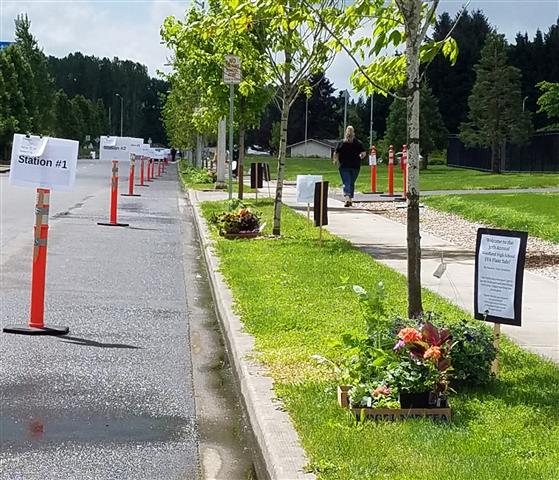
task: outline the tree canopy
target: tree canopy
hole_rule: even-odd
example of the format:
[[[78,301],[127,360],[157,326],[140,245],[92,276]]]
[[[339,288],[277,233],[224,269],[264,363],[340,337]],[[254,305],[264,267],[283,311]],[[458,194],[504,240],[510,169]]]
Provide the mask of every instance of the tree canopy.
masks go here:
[[[506,140],[512,143],[522,143],[528,140],[532,132],[529,113],[522,111],[521,85],[520,70],[507,64],[507,44],[503,35],[492,33],[487,36],[479,63],[475,65],[476,81],[468,101],[469,107],[468,121],[462,124],[460,136],[466,145],[491,147],[492,153],[492,171],[497,174],[501,171],[499,151]]]

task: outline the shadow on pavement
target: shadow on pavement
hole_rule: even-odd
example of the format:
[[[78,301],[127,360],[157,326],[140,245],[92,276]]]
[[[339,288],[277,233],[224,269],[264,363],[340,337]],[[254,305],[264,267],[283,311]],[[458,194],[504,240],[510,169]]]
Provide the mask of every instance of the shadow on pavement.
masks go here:
[[[89,346],[103,348],[109,348],[132,349],[141,349],[142,347],[124,344],[114,343],[104,343],[82,338],[69,336],[65,336],[62,340],[64,343],[68,343],[85,346]]]

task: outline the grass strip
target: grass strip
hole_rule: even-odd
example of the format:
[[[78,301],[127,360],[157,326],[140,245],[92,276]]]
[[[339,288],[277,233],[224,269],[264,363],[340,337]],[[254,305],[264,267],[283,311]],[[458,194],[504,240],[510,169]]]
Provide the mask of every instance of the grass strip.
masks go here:
[[[548,173],[506,173],[498,175],[494,175],[488,172],[449,167],[445,165],[433,165],[420,172],[420,187],[422,191],[445,190],[471,190],[536,188],[559,187],[559,175]],[[295,181],[297,175],[305,175],[310,174],[323,175],[324,179],[330,181],[332,186],[341,186],[340,174],[329,159],[304,158],[295,158],[286,159],[286,180]],[[369,166],[363,166],[357,181],[356,187],[357,191],[364,192],[370,191],[370,170]],[[384,162],[377,168],[377,191],[387,190],[387,167]],[[277,167],[277,159],[270,157],[248,157],[247,164],[254,161],[265,161],[270,164],[271,174],[275,179]],[[394,190],[401,192],[403,183],[401,170],[399,166],[394,167]]]
[[[424,197],[421,201],[435,209],[457,214],[471,221],[480,222],[500,228],[527,231],[529,235],[559,243],[559,194],[553,193],[513,193],[509,194],[477,194],[440,196],[434,197]]]
[[[319,354],[336,359],[338,351],[334,343],[348,330],[365,328],[358,302],[352,293],[338,288],[343,277],[370,290],[380,280],[388,293],[389,307],[394,315],[404,315],[406,308],[406,282],[403,276],[378,263],[346,241],[326,233],[323,248],[318,247],[317,229],[308,225],[304,217],[285,207],[282,216],[283,237],[232,241],[221,238],[214,232],[222,272],[234,295],[236,312],[240,315],[247,331],[254,336],[259,359],[266,365],[275,381],[275,389],[293,420],[310,460],[308,468],[321,479],[333,480],[368,479],[445,479],[514,480],[559,478],[559,368],[505,340],[501,357],[502,371],[499,379],[484,389],[468,389],[452,399],[454,421],[449,424],[435,424],[427,420],[414,420],[390,424],[369,422],[357,425],[336,403],[336,380],[331,373],[313,362],[309,356]],[[441,298],[425,290],[424,306],[453,321],[466,317],[465,312]],[[205,219],[224,208],[223,202],[206,202],[201,205]],[[262,201],[256,208],[271,226],[272,203]]]

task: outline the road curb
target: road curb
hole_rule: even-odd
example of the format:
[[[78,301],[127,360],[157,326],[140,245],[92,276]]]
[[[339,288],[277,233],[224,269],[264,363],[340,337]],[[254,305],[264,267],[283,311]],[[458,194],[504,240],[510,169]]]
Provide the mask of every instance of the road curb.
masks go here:
[[[289,416],[281,407],[281,403],[276,398],[273,389],[273,380],[265,374],[263,367],[250,359],[255,357],[254,338],[245,332],[239,316],[233,313],[233,298],[232,293],[219,270],[219,260],[213,253],[214,243],[209,234],[208,227],[199,210],[199,203],[195,191],[188,190],[188,199],[192,207],[201,247],[207,267],[210,284],[218,318],[221,324],[232,367],[238,382],[244,406],[267,477],[272,480],[316,480],[315,475],[303,472],[308,460]]]

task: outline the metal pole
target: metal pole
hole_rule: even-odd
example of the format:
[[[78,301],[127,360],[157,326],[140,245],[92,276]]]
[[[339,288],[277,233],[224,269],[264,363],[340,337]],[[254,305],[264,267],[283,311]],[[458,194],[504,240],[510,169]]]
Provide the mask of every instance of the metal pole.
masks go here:
[[[373,144],[373,108],[374,94],[371,94],[370,101],[371,101],[370,110],[370,120],[369,139],[370,139],[369,146],[370,148]]]
[[[234,122],[234,84],[230,84],[230,110],[229,115],[230,119],[229,134],[229,166],[228,170],[229,174],[229,200],[232,200],[233,193],[232,172],[233,148],[233,140],[234,134],[233,130]]]
[[[305,119],[305,158],[307,155],[307,150],[308,130],[308,96],[306,99]]]
[[[123,98],[124,97],[120,96],[121,101],[120,124],[120,135],[122,138],[123,134]]]
[[[523,100],[522,107],[522,112],[526,111],[525,110],[525,106],[526,100],[530,97],[526,96],[525,96]]]
[[[112,121],[111,112],[111,108],[109,105],[108,109],[108,113],[109,127],[109,135],[111,135],[112,131]]]

